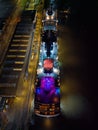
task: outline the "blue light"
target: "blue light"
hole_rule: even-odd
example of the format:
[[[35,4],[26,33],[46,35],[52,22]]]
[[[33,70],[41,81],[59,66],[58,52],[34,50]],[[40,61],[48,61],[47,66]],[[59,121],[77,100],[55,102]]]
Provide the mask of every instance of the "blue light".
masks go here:
[[[36,94],[40,94],[40,88],[36,88]]]
[[[60,88],[56,88],[56,92],[55,92],[58,96],[60,93]]]

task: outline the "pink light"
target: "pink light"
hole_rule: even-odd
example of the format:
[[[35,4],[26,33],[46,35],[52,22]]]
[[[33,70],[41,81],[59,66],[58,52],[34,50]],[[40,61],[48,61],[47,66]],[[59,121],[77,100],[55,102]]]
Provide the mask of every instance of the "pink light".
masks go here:
[[[48,59],[44,60],[44,68],[48,70],[49,70],[53,68],[53,60],[51,59]]]

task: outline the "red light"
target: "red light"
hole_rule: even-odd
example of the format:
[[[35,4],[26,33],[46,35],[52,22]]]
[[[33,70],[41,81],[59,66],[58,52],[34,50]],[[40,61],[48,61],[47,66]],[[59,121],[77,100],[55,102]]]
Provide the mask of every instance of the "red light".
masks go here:
[[[53,101],[56,103],[60,101],[59,100],[58,97],[54,97]]]
[[[53,60],[51,59],[48,59],[44,60],[44,68],[47,70],[49,70],[53,68]]]

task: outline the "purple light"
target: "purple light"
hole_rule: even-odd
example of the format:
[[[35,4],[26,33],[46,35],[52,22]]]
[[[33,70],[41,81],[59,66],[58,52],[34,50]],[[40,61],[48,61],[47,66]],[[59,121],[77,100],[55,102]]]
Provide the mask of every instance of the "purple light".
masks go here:
[[[50,77],[45,77],[41,79],[41,88],[45,90],[43,91],[49,91],[53,89],[54,88],[55,88],[54,84],[55,84],[54,78]]]
[[[41,80],[40,78],[41,82],[40,88],[36,88],[36,97],[38,100],[39,101],[42,103],[47,103],[45,104],[50,103],[54,103],[58,101],[56,97],[58,97],[59,100],[60,93],[60,89],[57,89],[55,86],[55,79],[52,77],[43,77]]]

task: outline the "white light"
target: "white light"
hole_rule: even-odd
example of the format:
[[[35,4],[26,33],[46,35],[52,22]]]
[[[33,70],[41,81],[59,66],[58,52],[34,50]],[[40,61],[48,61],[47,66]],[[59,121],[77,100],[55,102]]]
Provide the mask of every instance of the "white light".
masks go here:
[[[40,63],[39,61],[39,65],[42,65],[41,61]]]
[[[43,68],[39,68],[41,69],[37,69],[37,74],[43,73]]]
[[[53,50],[51,50],[51,53],[53,53]]]
[[[55,17],[51,16],[51,20],[52,19]]]
[[[56,60],[58,60],[58,56],[57,55]]]
[[[55,68],[53,68],[53,72],[57,74],[61,73],[60,72],[59,69]]]
[[[47,16],[46,19],[49,20],[49,16]]]
[[[46,50],[43,51],[46,52]]]
[[[46,43],[44,42],[40,43],[43,45]]]

